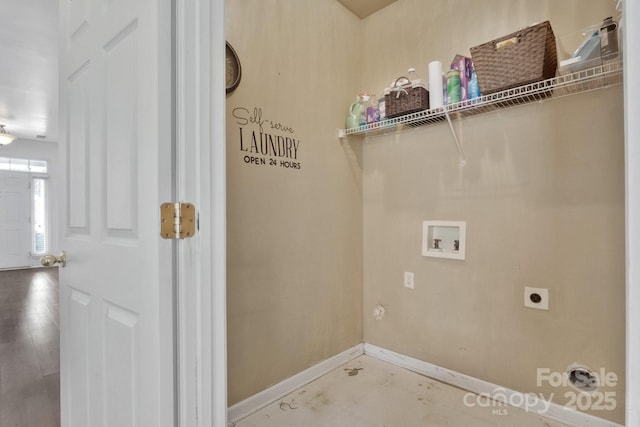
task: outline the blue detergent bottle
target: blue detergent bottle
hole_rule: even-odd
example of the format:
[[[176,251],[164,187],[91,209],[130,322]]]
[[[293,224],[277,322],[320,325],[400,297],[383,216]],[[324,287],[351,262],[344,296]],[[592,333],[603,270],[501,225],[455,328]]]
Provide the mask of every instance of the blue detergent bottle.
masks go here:
[[[481,95],[479,88],[479,86],[475,69],[472,72],[471,79],[468,84],[468,96],[470,100],[472,99],[479,98]]]

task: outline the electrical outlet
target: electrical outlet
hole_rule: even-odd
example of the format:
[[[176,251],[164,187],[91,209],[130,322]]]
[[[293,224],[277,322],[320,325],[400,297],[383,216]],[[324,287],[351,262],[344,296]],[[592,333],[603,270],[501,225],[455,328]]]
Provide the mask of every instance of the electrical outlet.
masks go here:
[[[546,288],[539,288],[525,287],[524,292],[524,303],[525,307],[543,310],[549,310],[549,290]]]
[[[412,289],[414,289],[414,273],[412,272],[404,272],[404,287]]]

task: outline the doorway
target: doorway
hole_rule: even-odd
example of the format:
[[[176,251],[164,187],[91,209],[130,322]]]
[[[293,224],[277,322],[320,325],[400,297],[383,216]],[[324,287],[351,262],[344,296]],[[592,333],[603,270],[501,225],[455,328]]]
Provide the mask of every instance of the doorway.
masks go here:
[[[0,157],[0,269],[12,269],[38,265],[38,258],[48,251],[50,240],[50,212],[48,166],[48,161],[5,157]]]
[[[197,86],[193,93],[184,88],[185,83],[176,84],[178,93],[185,94],[186,102],[174,103],[182,107],[175,114],[182,114],[183,128],[177,130],[178,139],[193,145],[176,148],[177,153],[197,153],[193,158],[189,157],[189,167],[184,168],[190,175],[185,178],[181,177],[181,192],[188,190],[197,194],[178,194],[179,198],[196,202],[199,212],[200,229],[198,235],[203,238],[178,243],[164,242],[163,248],[173,245],[176,253],[183,253],[180,259],[187,265],[197,264],[196,268],[184,269],[182,280],[186,285],[181,289],[194,290],[193,300],[183,299],[182,303],[191,308],[185,315],[181,325],[190,335],[181,339],[176,353],[180,353],[180,369],[190,373],[190,363],[197,364],[198,371],[204,373],[198,378],[182,376],[180,387],[184,390],[180,395],[178,404],[184,409],[180,414],[194,414],[197,407],[197,425],[226,425],[225,345],[224,245],[224,205],[225,201],[224,192],[225,157],[224,150],[224,67],[211,67],[211,63],[224,63],[223,50],[211,49],[211,44],[223,46],[224,42],[224,1],[215,0],[199,2],[173,2],[176,8],[183,7],[185,13],[181,15],[187,22],[176,30],[186,51],[191,52],[196,43],[199,49],[198,54],[204,60],[197,62],[190,61],[191,56],[177,56],[182,68],[190,70],[181,75],[190,76],[195,74],[198,78],[187,78],[187,84]],[[72,230],[78,238],[73,244],[86,240],[91,225],[96,229],[96,236],[102,239],[104,227],[96,221],[85,221],[85,210],[75,210],[73,217],[67,216],[67,204],[58,197],[52,197],[50,206],[52,213],[49,252],[58,254],[60,250],[68,250],[70,262],[60,278],[62,313],[68,313],[64,305],[70,298],[64,291],[70,271],[75,267],[86,265],[88,251],[79,250],[64,240],[68,233],[58,234],[58,224],[71,222]],[[132,22],[107,43],[108,53],[134,62],[138,56],[131,56],[129,47],[138,45],[129,42],[130,36],[144,30],[145,19],[125,21]],[[73,69],[67,69],[67,77],[64,81],[75,88],[77,97],[73,98],[73,105],[80,106],[74,111],[80,114],[87,110],[82,102],[86,99],[94,101],[95,97],[82,97],[83,90],[96,85],[86,84],[87,68],[81,67],[76,74]],[[109,306],[109,330],[114,336],[133,324],[131,310],[116,301]],[[74,7],[73,13],[60,12],[60,19],[72,18],[72,24],[78,24],[80,31],[73,33],[74,37],[89,34],[82,22],[96,23],[90,19],[83,21],[84,14],[90,12],[89,1],[67,3]],[[73,140],[75,155],[70,159],[80,165],[82,159],[89,157],[89,151],[84,151],[83,139],[88,133],[78,128],[89,123],[80,116],[60,123],[72,123],[76,126]],[[88,182],[80,173],[73,182],[77,184],[75,201],[79,204],[90,201],[88,196],[93,197],[92,201],[105,199],[96,195],[96,190],[105,188],[100,185],[88,186]],[[106,212],[115,231],[108,236],[110,244],[119,243],[128,237],[119,232],[122,225],[121,214],[126,210],[115,209]],[[67,176],[63,164],[51,164],[51,193],[56,195],[66,187],[61,178]],[[83,315],[90,293],[76,287],[71,295],[77,316]],[[38,149],[50,144],[40,141],[31,141],[26,137],[7,148],[6,154],[23,155],[14,150],[21,150],[28,145],[38,145]],[[68,334],[69,341],[64,340],[66,328],[62,326],[63,349],[68,348],[64,344],[74,343],[83,348],[82,333]],[[64,159],[69,160],[65,146],[66,142],[61,142],[60,155],[56,153],[46,159],[60,162]],[[163,258],[162,278],[171,277],[171,256]],[[148,168],[152,150],[144,150],[144,158],[139,156],[140,164]],[[171,120],[164,120],[164,132],[159,132],[163,140],[172,133],[169,124]],[[46,136],[47,141],[58,141],[57,125]],[[56,115],[47,122],[57,124],[57,109],[58,105],[69,106],[69,102],[54,102]],[[193,318],[199,323],[198,334],[187,327]],[[123,129],[122,120],[113,120],[119,125],[108,129],[117,133]],[[115,191],[110,197],[117,202],[124,203],[122,195]],[[120,174],[114,173],[118,184],[127,184]],[[188,254],[206,261],[201,263],[191,262]],[[173,406],[166,400],[161,409],[166,412]],[[156,222],[144,220],[142,224],[145,230]],[[112,116],[122,113],[121,109],[113,108],[109,111]],[[103,159],[108,157],[94,149],[91,153]],[[138,194],[149,195],[153,193],[147,187]],[[166,326],[161,329],[167,331],[173,329],[163,316]],[[71,405],[76,412],[83,410],[82,405]],[[162,16],[166,18],[168,10],[163,3]],[[201,306],[202,310],[193,310],[193,301]],[[168,352],[155,352],[162,355],[163,360],[168,359]],[[72,322],[80,327],[86,326],[88,322]],[[161,377],[163,382],[171,382],[169,375]],[[163,304],[163,313],[170,309],[170,304]],[[137,134],[151,139],[148,131]],[[51,72],[59,67],[40,67]],[[195,192],[194,180],[202,183]],[[165,170],[170,170],[170,161],[165,161]],[[125,162],[113,162],[113,168],[120,166]],[[73,370],[76,374],[81,370],[76,363]],[[196,397],[190,393],[195,389],[200,390]],[[15,2],[17,11],[24,2]],[[168,37],[160,46],[169,46]],[[140,66],[157,61],[141,61]],[[63,394],[63,407],[69,407]],[[92,183],[96,183],[103,176],[96,176]],[[122,145],[123,138],[112,139]],[[113,154],[128,154],[123,149]],[[35,21],[35,16],[28,16],[30,23]],[[138,282],[147,283],[149,275]],[[83,391],[79,390],[76,397],[82,398]],[[67,141],[64,135],[60,135],[59,141]],[[160,150],[163,156],[172,150]],[[168,295],[162,294],[163,301],[169,300]],[[195,175],[190,172],[196,170],[204,172]],[[173,417],[164,415],[162,422]],[[6,38],[5,42],[10,44],[14,39]],[[19,130],[17,125],[12,124],[11,129]],[[121,270],[129,269],[117,263]],[[142,332],[134,336],[149,336]],[[109,380],[117,380],[116,376],[109,376]],[[162,198],[162,202],[169,201],[170,197]],[[150,211],[152,217],[158,206]],[[136,99],[150,99],[146,95]],[[151,243],[154,239],[140,239]],[[59,82],[56,76],[54,80],[56,87]],[[55,40],[55,37],[44,37],[48,40]],[[111,1],[112,6],[122,4]],[[123,66],[123,70],[136,69]],[[116,74],[121,68],[111,70]],[[23,71],[13,75],[25,75]],[[97,171],[97,167],[92,167],[90,171]],[[155,227],[152,236],[157,237]],[[202,402],[214,402],[213,406]],[[106,408],[105,413],[114,414]],[[153,144],[149,147],[155,149],[157,145]],[[57,34],[58,28],[55,24],[54,29]],[[111,144],[107,148],[115,150]],[[162,173],[165,178],[170,173]],[[19,51],[24,57],[25,51]],[[171,85],[159,85],[164,88]],[[99,111],[97,107],[90,111]],[[136,215],[129,216],[137,220]],[[75,283],[84,283],[80,279]],[[121,392],[118,397],[124,399]],[[47,27],[39,24],[38,28]],[[24,40],[24,33],[19,36]],[[115,269],[109,268],[110,274]],[[103,401],[96,401],[98,406]],[[210,310],[212,304],[216,309]],[[93,61],[93,65],[101,61]],[[98,139],[105,136],[100,134]],[[56,18],[58,14],[56,5]]]

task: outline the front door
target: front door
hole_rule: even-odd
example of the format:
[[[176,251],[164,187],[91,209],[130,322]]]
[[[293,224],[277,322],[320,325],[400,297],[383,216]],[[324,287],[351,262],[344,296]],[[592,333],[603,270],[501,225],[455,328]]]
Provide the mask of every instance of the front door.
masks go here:
[[[174,425],[174,384],[172,276],[172,243],[159,238],[159,205],[171,200],[172,168],[171,57],[171,2],[164,0],[60,0],[60,105],[61,213],[60,250],[66,251],[67,265],[60,269],[61,409],[62,425],[66,427],[150,427]]]
[[[0,268],[12,268],[30,266],[31,239],[30,218],[30,177],[28,173],[20,172],[0,171]]]

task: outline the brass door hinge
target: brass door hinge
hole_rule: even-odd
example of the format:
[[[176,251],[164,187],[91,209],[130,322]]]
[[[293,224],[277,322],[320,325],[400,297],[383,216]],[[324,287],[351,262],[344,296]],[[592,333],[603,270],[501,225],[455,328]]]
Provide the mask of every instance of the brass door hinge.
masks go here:
[[[196,229],[196,210],[193,204],[187,203],[163,203],[160,207],[160,234],[163,239],[181,239],[194,237]]]

